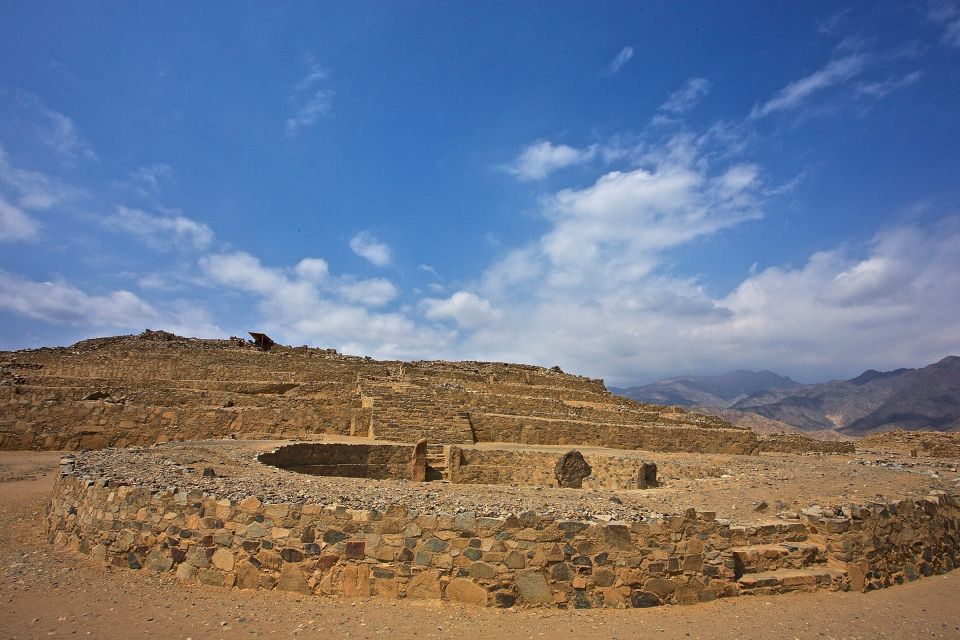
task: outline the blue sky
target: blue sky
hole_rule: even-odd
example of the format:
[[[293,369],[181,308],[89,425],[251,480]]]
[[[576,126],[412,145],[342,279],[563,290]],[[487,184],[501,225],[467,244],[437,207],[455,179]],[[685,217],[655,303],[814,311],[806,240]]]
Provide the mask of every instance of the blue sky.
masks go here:
[[[283,343],[319,346],[378,357],[504,360],[553,365],[622,385],[677,374],[768,368],[808,382],[853,375],[864,369],[923,365],[960,350],[960,8],[957,2],[630,3],[59,3],[11,1],[0,10],[0,349],[69,343],[81,338],[162,328],[193,336],[230,336],[261,329]]]

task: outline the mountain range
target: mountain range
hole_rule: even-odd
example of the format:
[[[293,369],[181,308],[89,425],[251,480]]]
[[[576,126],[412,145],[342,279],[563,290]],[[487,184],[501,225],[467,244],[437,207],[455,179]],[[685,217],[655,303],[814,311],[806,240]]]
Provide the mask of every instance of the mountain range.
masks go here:
[[[960,357],[949,356],[936,363],[917,369],[899,369],[887,372],[868,370],[854,378],[815,384],[802,384],[769,371],[756,372],[740,370],[717,376],[682,376],[663,380],[647,385],[621,389],[611,388],[612,392],[644,402],[677,405],[720,416],[732,422],[761,431],[795,430],[856,436],[898,428],[910,430],[960,431]]]

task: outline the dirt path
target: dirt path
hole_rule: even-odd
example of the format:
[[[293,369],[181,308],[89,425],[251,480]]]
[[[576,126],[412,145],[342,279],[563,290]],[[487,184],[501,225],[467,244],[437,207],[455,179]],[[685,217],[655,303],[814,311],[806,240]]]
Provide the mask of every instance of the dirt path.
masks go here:
[[[223,638],[436,638],[589,638],[622,639],[643,637],[666,638],[960,638],[960,571],[869,594],[831,593],[793,594],[776,597],[743,597],[694,606],[620,611],[506,611],[419,604],[373,599],[355,601],[298,597],[276,592],[244,592],[178,584],[174,577],[102,567],[85,558],[51,548],[45,541],[42,516],[59,454],[52,452],[0,453],[0,639],[11,638]]]

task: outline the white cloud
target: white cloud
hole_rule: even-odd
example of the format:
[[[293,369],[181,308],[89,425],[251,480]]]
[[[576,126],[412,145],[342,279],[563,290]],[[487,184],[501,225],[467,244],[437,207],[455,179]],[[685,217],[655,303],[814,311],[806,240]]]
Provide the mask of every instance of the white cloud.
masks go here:
[[[633,46],[625,46],[614,58],[609,64],[607,71],[608,74],[612,75],[620,71],[633,57],[635,52]]]
[[[325,281],[329,278],[329,266],[325,260],[317,258],[304,258],[299,262],[295,268],[297,275],[301,278],[308,281],[316,283],[321,283]]]
[[[9,203],[0,194],[0,242],[20,241],[31,239],[37,236],[39,227],[36,221],[19,208]]]
[[[513,162],[506,167],[507,171],[523,181],[541,180],[557,170],[574,165],[590,161],[595,155],[598,148],[594,146],[581,150],[562,144],[555,145],[549,141],[541,140],[527,146]]]
[[[698,104],[708,93],[711,86],[711,82],[705,78],[697,77],[692,77],[685,82],[680,88],[676,90],[660,108],[663,110],[675,113],[680,113],[688,111]]]
[[[500,288],[488,287],[488,301],[503,314],[466,335],[461,351],[472,357],[543,364],[560,363],[567,371],[606,376],[611,383],[626,383],[684,372],[716,371],[737,368],[769,368],[801,377],[854,375],[857,369],[871,367],[880,369],[933,362],[956,350],[960,340],[960,295],[960,274],[954,266],[960,262],[960,219],[953,218],[931,229],[907,226],[882,230],[863,251],[844,246],[815,253],[801,267],[755,269],[727,295],[713,297],[696,279],[664,275],[662,259],[638,256],[629,261],[624,251],[607,250],[583,265],[591,275],[586,282],[558,279],[548,260],[531,258],[542,264],[536,276]],[[634,277],[602,276],[601,262],[617,262],[623,271],[635,266]]]
[[[398,294],[398,290],[388,279],[376,278],[342,283],[338,290],[341,296],[348,300],[368,307],[373,306],[381,306],[393,300]]]
[[[868,59],[865,54],[856,53],[845,57],[833,60],[821,69],[787,85],[772,98],[765,103],[754,107],[751,114],[753,118],[763,117],[775,112],[788,110],[798,106],[812,95],[831,86],[842,83],[859,74],[866,66]]]
[[[458,291],[447,299],[439,299],[427,298],[421,302],[426,317],[435,320],[453,320],[460,326],[466,328],[474,328],[488,324],[496,318],[497,314],[491,305],[489,301],[471,292]]]
[[[290,342],[333,346],[345,352],[386,358],[436,356],[449,346],[454,334],[449,331],[420,325],[402,312],[374,312],[365,307],[381,306],[398,294],[392,283],[383,279],[357,280],[349,276],[332,277],[319,283],[314,280],[317,265],[314,261],[305,266],[303,261],[290,270],[264,266],[255,256],[242,252],[204,256],[200,261],[200,267],[210,284],[234,289],[250,294],[257,302],[265,329]]]
[[[256,257],[244,252],[236,252],[227,254],[215,254],[201,258],[200,265],[203,271],[216,282],[240,290],[254,293],[267,294],[279,293],[290,284],[287,278],[277,270],[265,268]]]
[[[0,144],[0,184],[12,192],[17,194],[17,206],[24,209],[36,211],[49,209],[65,202],[79,198],[83,194],[81,190],[65,185],[58,180],[44,173],[28,170],[13,166],[8,159],[5,149]]]
[[[922,76],[921,71],[914,71],[901,76],[892,76],[882,81],[876,82],[864,82],[857,85],[857,91],[861,94],[879,98],[884,97],[892,93],[910,86],[920,80]]]
[[[296,136],[302,128],[315,124],[320,118],[329,114],[332,107],[333,91],[320,84],[328,78],[328,72],[312,58],[308,58],[308,70],[302,79],[296,83],[292,94],[289,99],[294,107],[294,113],[286,121],[285,126],[286,136],[291,137]]]
[[[155,248],[160,250],[179,247],[200,250],[204,249],[213,241],[214,233],[207,225],[178,214],[156,216],[141,210],[118,206],[114,214],[103,219],[103,223],[107,226],[139,237]]]
[[[126,328],[145,327],[145,323],[157,321],[161,316],[153,307],[128,291],[120,290],[101,295],[90,294],[62,280],[43,282],[37,282],[9,272],[0,270],[0,308],[50,323],[102,327],[122,327]]]
[[[389,265],[392,259],[390,247],[386,244],[378,240],[373,234],[368,231],[361,231],[352,238],[349,244],[352,251],[359,256],[364,258],[376,266],[383,267]]]

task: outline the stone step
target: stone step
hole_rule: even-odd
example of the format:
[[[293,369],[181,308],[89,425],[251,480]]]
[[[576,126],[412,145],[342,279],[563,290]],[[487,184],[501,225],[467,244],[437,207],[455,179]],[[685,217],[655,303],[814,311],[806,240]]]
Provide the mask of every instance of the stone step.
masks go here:
[[[827,567],[817,567],[804,569],[785,569],[744,575],[738,581],[741,594],[748,594],[752,593],[765,594],[792,591],[811,591],[821,588],[842,588],[845,573],[839,570]]]
[[[745,546],[732,548],[725,551],[723,555],[732,560],[732,567],[737,578],[743,575],[787,569],[798,569],[826,562],[826,548],[822,545],[809,542],[786,542],[781,543]],[[730,567],[729,560],[725,566]]]

